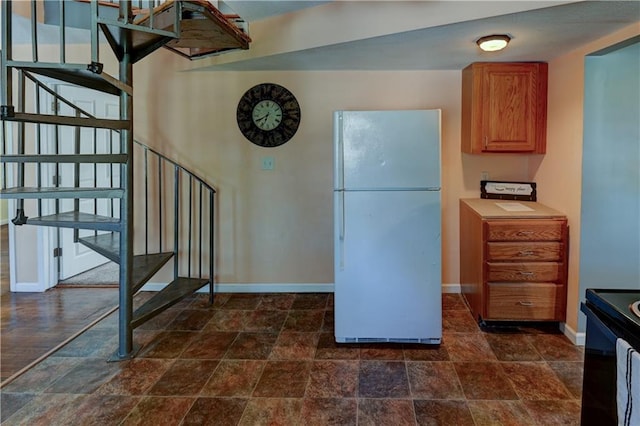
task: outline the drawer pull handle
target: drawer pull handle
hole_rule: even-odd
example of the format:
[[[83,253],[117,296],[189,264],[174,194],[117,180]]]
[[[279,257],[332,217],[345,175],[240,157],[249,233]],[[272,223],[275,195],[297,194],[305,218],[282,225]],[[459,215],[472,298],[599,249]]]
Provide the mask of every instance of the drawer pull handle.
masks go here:
[[[516,235],[519,236],[528,236],[534,234],[534,232],[532,231],[518,231]]]
[[[532,256],[534,255],[534,251],[530,250],[522,250],[518,252],[519,257],[520,256]]]
[[[520,271],[517,273],[523,276],[532,277],[535,275],[534,272],[526,271]]]
[[[529,301],[519,301],[518,303],[523,306],[525,306],[530,307],[534,305],[534,303]]]

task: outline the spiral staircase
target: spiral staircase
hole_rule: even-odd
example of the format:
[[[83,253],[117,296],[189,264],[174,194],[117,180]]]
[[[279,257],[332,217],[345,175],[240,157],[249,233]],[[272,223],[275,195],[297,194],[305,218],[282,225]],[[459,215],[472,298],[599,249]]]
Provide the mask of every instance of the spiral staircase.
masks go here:
[[[112,360],[123,360],[136,356],[132,330],[207,285],[212,303],[215,277],[214,268],[215,190],[203,180],[160,153],[136,141],[133,126],[133,64],[162,47],[187,58],[195,59],[237,49],[248,49],[251,38],[239,27],[236,17],[223,14],[206,1],[58,1],[47,2],[57,13],[57,40],[43,42],[38,22],[42,22],[42,2],[30,2],[30,41],[28,45],[13,42],[14,2],[2,1],[2,30],[0,115],[2,120],[1,166],[2,180],[0,198],[11,200],[16,212],[12,220],[15,226],[31,225],[73,229],[74,241],[119,264],[119,347]],[[52,89],[52,80],[116,96],[119,104],[119,118],[99,117],[68,100]],[[172,260],[173,280],[139,306],[134,306],[133,296],[159,271]],[[78,25],[85,26],[90,39],[86,62],[70,61],[67,37],[72,26]],[[114,55],[118,64],[118,76],[106,72],[102,60],[106,54]],[[42,106],[44,98],[53,99],[53,113]],[[109,176],[106,182],[97,176]]]

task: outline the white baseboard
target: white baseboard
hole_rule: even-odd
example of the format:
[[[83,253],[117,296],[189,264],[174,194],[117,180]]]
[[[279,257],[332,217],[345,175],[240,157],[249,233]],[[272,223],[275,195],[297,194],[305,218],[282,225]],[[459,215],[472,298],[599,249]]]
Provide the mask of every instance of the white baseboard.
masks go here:
[[[44,288],[42,283],[38,282],[16,282],[11,289],[12,292],[34,292],[40,293],[44,292],[47,288]]]
[[[334,292],[334,283],[219,283],[215,285],[214,291],[221,293],[330,293]],[[159,291],[165,287],[168,283],[153,282],[149,282],[142,287],[141,291]],[[442,284],[442,293],[460,293],[461,289],[460,284]],[[198,292],[208,292],[208,286],[201,288]]]
[[[7,218],[3,219],[0,219],[0,226],[6,225],[9,224],[9,219]]]
[[[442,293],[461,293],[461,285],[456,283],[443,283],[442,286]]]
[[[244,284],[230,283],[228,284],[220,283],[215,285],[215,291],[223,293],[310,293],[334,293],[334,283],[311,283],[307,284],[303,283],[258,283]]]
[[[240,283],[219,283],[214,286],[215,293],[332,293],[334,290],[334,283]],[[165,287],[167,283],[156,283],[149,282],[142,287],[141,291],[158,291]],[[197,292],[208,292],[208,284]]]
[[[563,333],[574,345],[579,346],[584,346],[585,344],[586,334],[583,332],[578,332],[574,330],[565,323],[560,323],[560,329]]]

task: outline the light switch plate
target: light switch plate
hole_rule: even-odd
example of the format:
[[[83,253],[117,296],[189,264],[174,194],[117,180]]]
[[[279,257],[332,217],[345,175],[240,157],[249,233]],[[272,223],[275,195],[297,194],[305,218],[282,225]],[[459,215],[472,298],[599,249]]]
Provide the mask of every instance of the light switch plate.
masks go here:
[[[262,170],[273,170],[275,166],[275,161],[274,157],[269,156],[267,157],[263,157],[262,160]]]

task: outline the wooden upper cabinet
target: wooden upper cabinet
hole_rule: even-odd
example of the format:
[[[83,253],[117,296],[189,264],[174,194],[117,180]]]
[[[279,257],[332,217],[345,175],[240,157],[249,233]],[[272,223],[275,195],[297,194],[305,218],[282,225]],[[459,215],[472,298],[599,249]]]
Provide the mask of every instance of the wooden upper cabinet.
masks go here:
[[[466,67],[462,73],[462,152],[474,154],[489,153],[515,153],[544,154],[546,149],[547,79],[548,68],[546,63],[475,63]]]

